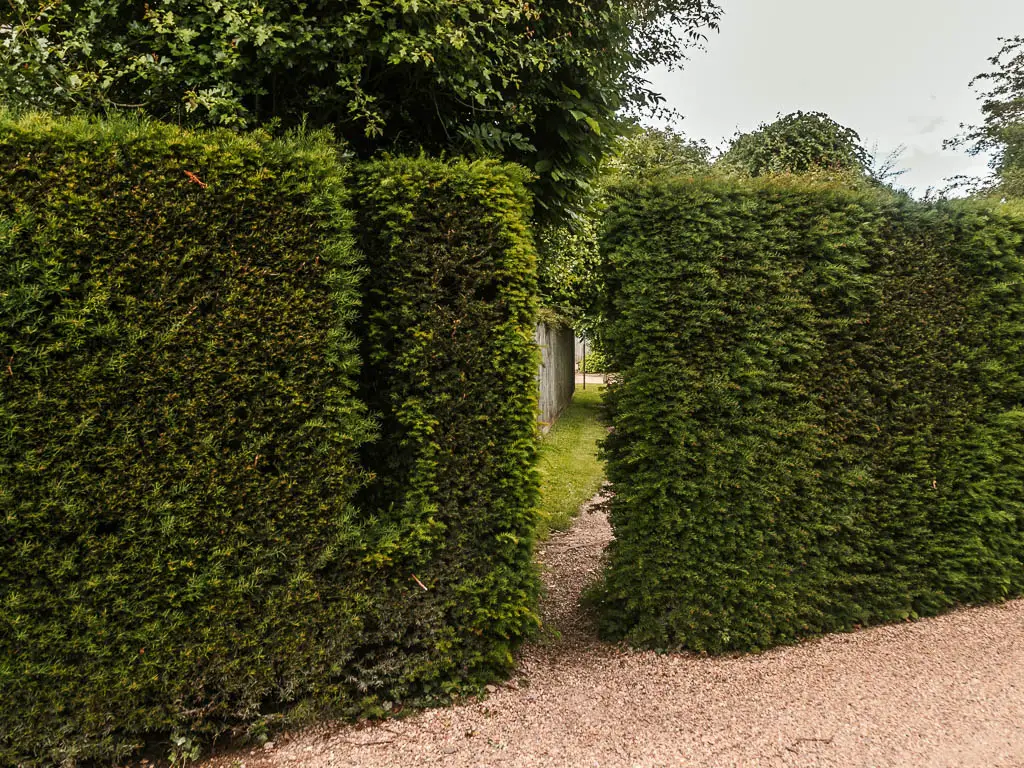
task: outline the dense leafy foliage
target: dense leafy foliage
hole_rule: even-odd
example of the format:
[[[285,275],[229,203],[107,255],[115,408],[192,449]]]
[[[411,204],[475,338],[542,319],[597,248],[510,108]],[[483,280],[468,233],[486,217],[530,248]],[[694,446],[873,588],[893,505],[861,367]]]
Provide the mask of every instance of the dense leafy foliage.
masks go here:
[[[17,764],[33,756],[41,762],[119,756],[149,731],[192,731],[257,716],[264,701],[284,701],[319,688],[344,664],[358,640],[367,592],[352,575],[364,548],[351,498],[362,481],[356,451],[371,431],[355,389],[358,360],[351,332],[358,296],[348,215],[340,207],[343,180],[332,146],[226,135],[191,136],[166,127],[0,118],[0,353],[4,360],[0,423],[0,763]]]
[[[617,140],[612,154],[603,168],[601,183],[603,188],[625,181],[645,179],[653,176],[689,173],[705,173],[711,165],[711,149],[706,142],[691,139],[681,132],[670,128],[664,129],[645,128],[633,132]]]
[[[779,118],[771,124],[763,124],[753,132],[737,135],[726,152],[716,162],[716,167],[756,177],[770,174],[789,173],[795,174],[818,170],[867,173],[872,161],[856,132],[837,123],[824,113],[799,111]]]
[[[0,91],[6,99],[48,109],[100,111],[129,106],[165,119],[194,124],[245,126],[276,119],[287,125],[334,126],[356,151],[417,148],[497,155],[523,163],[539,173],[534,187],[542,213],[569,210],[587,194],[591,175],[616,130],[619,110],[655,107],[659,100],[640,75],[652,66],[680,64],[686,47],[718,22],[719,10],[710,0],[422,0],[337,2],[294,0],[156,0],[146,4],[117,0],[54,3],[43,0],[3,0],[6,35],[0,26]]]
[[[540,228],[536,238],[539,257],[539,290],[545,308],[554,313],[556,319],[580,329],[588,326],[595,314],[600,301],[602,281],[600,252],[598,246],[595,212],[589,211],[571,224],[551,225]]]
[[[512,666],[511,650],[538,624],[534,606],[539,585],[532,560],[538,481],[535,471],[538,356],[533,334],[536,310],[536,256],[528,228],[529,201],[524,170],[487,161],[442,163],[419,158],[375,162],[359,168],[354,184],[359,242],[370,264],[365,289],[363,390],[370,406],[380,417],[381,440],[365,449],[365,462],[377,474],[361,505],[376,512],[385,531],[381,555],[390,558],[397,582],[375,605],[377,648],[383,666],[397,655],[407,675],[429,692],[449,693],[455,681],[486,682]]]
[[[672,129],[641,129],[634,126],[628,134],[617,139],[596,180],[595,193],[587,209],[572,222],[541,227],[538,231],[540,293],[545,306],[578,330],[599,334],[604,290],[603,262],[597,240],[597,230],[604,204],[604,189],[619,182],[682,172],[706,173],[710,166],[710,147],[705,143],[692,140]]]
[[[155,737],[193,744],[222,731],[323,712],[370,715],[476,688],[508,668],[511,648],[534,626],[537,584],[530,555],[534,503],[534,360],[530,337],[536,276],[521,172],[489,164],[374,165],[362,172],[360,214],[369,266],[356,259],[344,175],[333,141],[187,133],[165,126],[3,117],[0,130],[0,521],[0,763],[33,765],[117,760]],[[379,431],[368,418],[367,400],[378,410]]]
[[[609,360],[602,348],[601,343],[595,340],[588,339],[587,344],[585,358],[581,357],[579,364],[579,369],[582,372],[593,373],[606,373],[611,371]]]
[[[1024,36],[1001,39],[1002,45],[998,53],[988,60],[995,70],[977,75],[971,85],[985,84],[988,88],[981,93],[983,120],[980,126],[969,127],[964,134],[947,143],[952,146],[966,146],[971,154],[992,153],[991,165],[993,177],[980,183],[968,184],[968,188],[976,192],[993,192],[1001,196],[1024,197]]]
[[[614,428],[606,443],[615,535],[605,581],[596,591],[604,635],[655,647],[681,647],[710,652],[757,649],[824,632],[936,613],[957,604],[999,600],[1024,592],[1024,268],[1024,211],[966,203],[925,206],[906,199],[787,177],[775,180],[672,180],[622,186],[610,210],[602,242],[609,258],[611,313],[605,340],[621,380],[608,395]]]

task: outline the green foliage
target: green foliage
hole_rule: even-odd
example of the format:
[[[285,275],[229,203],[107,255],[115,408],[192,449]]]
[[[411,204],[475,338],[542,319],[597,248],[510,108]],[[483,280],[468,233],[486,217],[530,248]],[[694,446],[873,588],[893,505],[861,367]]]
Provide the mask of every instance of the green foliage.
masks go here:
[[[737,135],[726,152],[716,162],[716,168],[756,177],[770,174],[791,173],[797,174],[813,171],[851,172],[862,175],[867,173],[872,161],[856,132],[837,123],[824,113],[799,111],[779,118],[769,125],[763,124],[753,132]]]
[[[598,457],[598,442],[605,434],[605,429],[599,418],[602,388],[594,380],[593,387],[589,381],[586,391],[577,386],[570,405],[541,441],[538,466],[541,481],[540,490],[541,498],[538,535],[543,540],[552,530],[567,530],[582,505],[599,491],[604,479],[604,464]]]
[[[710,168],[711,149],[706,142],[689,139],[683,133],[670,129],[654,129],[646,128],[617,140],[614,154],[607,163],[601,181],[605,187],[619,183],[664,175],[676,175],[684,173],[704,173]]]
[[[991,152],[992,177],[984,180],[959,178],[952,188],[965,188],[976,194],[990,194],[1009,197],[1024,197],[1024,36],[1011,38],[999,38],[1002,45],[998,53],[989,59],[994,71],[980,74],[972,80],[971,85],[986,84],[989,88],[981,93],[981,108],[984,118],[981,125],[968,127],[965,133],[946,143],[951,147],[965,147],[972,156],[984,152]]]
[[[545,306],[578,330],[594,330],[600,325],[604,283],[602,259],[597,240],[597,226],[601,216],[603,190],[621,181],[682,172],[705,173],[709,168],[710,147],[705,143],[688,139],[682,134],[673,130],[639,129],[634,127],[630,135],[617,138],[597,180],[594,199],[584,212],[571,222],[540,227],[538,234],[540,293]]]
[[[512,666],[511,650],[538,624],[535,603],[539,585],[531,555],[537,506],[536,445],[536,256],[528,228],[529,201],[524,170],[487,161],[444,163],[422,159],[395,159],[360,166],[353,184],[359,242],[368,260],[364,310],[365,334],[363,388],[370,406],[381,418],[381,441],[366,448],[363,458],[377,476],[360,503],[376,513],[385,532],[380,554],[388,557],[396,579],[375,604],[374,652],[383,668],[400,652],[404,674],[428,693],[448,693],[456,682],[485,683]]]
[[[622,379],[608,394],[614,429],[604,446],[615,494],[611,513],[615,534],[605,581],[591,596],[601,605],[603,634],[647,646],[713,652],[759,649],[824,632],[933,614],[958,604],[995,601],[1024,593],[1024,410],[1024,220],[1019,209],[970,203],[918,204],[903,198],[785,177],[771,181],[673,180],[621,187],[611,207],[603,237],[610,269],[610,320],[605,339]]]
[[[536,625],[537,580],[531,556],[536,499],[533,317],[536,282],[524,172],[491,163],[392,162],[358,169],[358,215],[367,266],[355,254],[345,175],[335,143],[319,136],[281,140],[221,132],[194,134],[147,123],[0,117],[0,673],[0,764],[44,765],[118,761],[155,739],[173,760],[184,762],[219,732],[263,734],[270,724],[322,715],[375,715],[477,689],[509,668],[514,646]]]
[[[192,124],[243,127],[278,119],[285,125],[333,126],[362,157],[382,148],[493,154],[525,164],[539,174],[533,185],[544,214],[570,210],[588,195],[590,178],[617,129],[619,111],[655,107],[661,98],[649,90],[642,74],[653,66],[681,64],[687,46],[701,40],[701,30],[715,26],[721,12],[710,0],[534,0],[452,0],[348,1],[154,0],[146,5],[126,0],[87,0],[58,4],[45,0],[2,0],[7,30],[0,25],[0,90],[10,102],[63,111],[139,108],[159,118]]]
[[[359,643],[362,617],[373,592],[357,570],[366,546],[351,498],[363,481],[356,450],[372,434],[364,407],[355,394],[358,359],[351,328],[358,302],[357,263],[343,201],[343,177],[333,146],[315,137],[284,142],[218,133],[199,136],[145,123],[54,122],[42,117],[0,118],[0,502],[0,764],[121,758],[151,733],[209,734],[303,695],[324,693]]]
[[[585,358],[580,361],[579,369],[588,373],[605,373],[611,371],[609,359],[599,344],[592,340],[588,339]]]
[[[559,318],[578,329],[586,326],[595,313],[600,301],[602,282],[600,255],[597,240],[595,217],[589,213],[571,224],[551,225],[540,228],[537,235],[539,291],[545,306]]]
[[[1024,199],[1024,120],[1023,122],[1004,128],[1001,133],[1004,144],[996,169],[998,181],[997,190],[1001,197],[1009,198]],[[1024,102],[1024,92],[1020,98]]]

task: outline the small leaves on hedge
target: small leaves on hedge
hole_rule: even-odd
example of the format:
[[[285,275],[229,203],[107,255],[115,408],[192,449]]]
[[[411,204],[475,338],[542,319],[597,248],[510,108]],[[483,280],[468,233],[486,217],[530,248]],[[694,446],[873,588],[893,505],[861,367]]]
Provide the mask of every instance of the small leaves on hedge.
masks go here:
[[[0,115],[0,702],[0,764],[44,765],[119,761],[153,738],[191,744],[300,713],[372,714],[478,687],[509,667],[513,648],[536,623],[537,579],[530,559],[535,501],[533,320],[537,275],[522,173],[497,165],[421,161],[373,165],[360,171],[359,214],[367,265],[354,247],[348,185],[335,143],[318,135],[274,141],[261,134],[189,133],[158,124]]]
[[[373,434],[365,407],[355,393],[359,362],[352,326],[358,303],[357,263],[335,147],[319,137],[274,142],[259,134],[241,138],[226,133],[194,134],[146,123],[0,117],[0,342],[5,371],[0,389],[0,764],[121,759],[152,733],[210,734],[257,714],[265,702],[286,702],[321,689],[358,645],[369,589],[355,567],[365,548],[352,498],[365,479],[356,449]]]
[[[454,679],[473,686],[489,682],[510,668],[512,649],[537,626],[536,602],[539,586],[532,555],[537,503],[536,448],[537,352],[533,334],[537,307],[536,255],[527,225],[530,215],[525,170],[488,161],[443,163],[425,159],[394,159],[357,166],[353,181],[358,240],[368,262],[362,322],[365,364],[361,383],[367,403],[380,418],[381,439],[363,450],[364,461],[376,474],[359,503],[378,516],[389,540],[401,545],[391,556],[398,572],[415,573],[427,592],[407,577],[376,602],[381,663],[400,648],[414,669],[403,673],[427,691],[447,689]]]
[[[956,604],[1001,600],[1024,592],[1024,245],[1024,219],[1002,208],[969,203],[928,206],[896,197],[791,179],[723,181],[678,178],[621,187],[608,213],[602,240],[610,266],[610,326],[604,341],[622,381],[609,392],[614,428],[605,445],[615,495],[611,512],[615,535],[605,581],[591,596],[600,604],[603,635],[657,648],[678,647],[710,652],[760,649],[825,632],[937,613]]]

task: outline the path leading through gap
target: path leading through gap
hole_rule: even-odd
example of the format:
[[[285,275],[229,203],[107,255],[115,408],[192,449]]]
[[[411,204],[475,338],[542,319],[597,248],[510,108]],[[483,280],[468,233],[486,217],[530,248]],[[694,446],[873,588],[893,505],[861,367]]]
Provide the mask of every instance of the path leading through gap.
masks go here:
[[[1024,600],[952,613],[942,617],[829,637],[752,656],[721,658],[633,651],[599,642],[578,604],[579,593],[598,575],[601,553],[612,536],[600,497],[586,506],[571,531],[553,535],[539,552],[548,590],[543,606],[545,620],[562,634],[523,649],[517,676],[483,701],[421,713],[403,720],[374,725],[326,724],[279,738],[273,748],[217,757],[207,767],[265,768],[306,767],[449,766],[453,768],[555,767],[754,766],[933,766],[1024,767]]]

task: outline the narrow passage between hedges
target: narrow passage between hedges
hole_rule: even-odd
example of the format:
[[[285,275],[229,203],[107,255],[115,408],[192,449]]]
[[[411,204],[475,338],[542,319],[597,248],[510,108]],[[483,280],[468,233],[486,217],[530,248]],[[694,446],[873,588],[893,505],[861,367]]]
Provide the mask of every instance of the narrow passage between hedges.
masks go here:
[[[577,387],[570,405],[541,441],[538,459],[541,499],[538,524],[538,537],[542,542],[551,532],[569,528],[580,507],[600,489],[604,479],[604,466],[597,456],[599,440],[607,433],[599,418],[602,386],[591,386],[586,390]]]
[[[600,642],[578,604],[579,593],[598,575],[602,552],[612,536],[601,496],[586,505],[570,531],[553,535],[539,550],[548,589],[542,612],[553,632],[522,651],[517,676],[483,700],[377,725],[325,724],[279,738],[271,749],[225,755],[208,762],[206,768],[255,768],[430,765],[460,767],[619,766],[1024,766],[1024,600],[948,614],[938,618],[829,637],[755,656],[720,658],[633,651]]]

